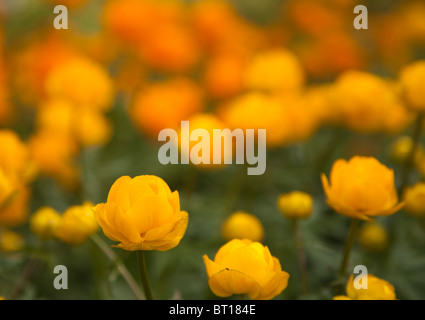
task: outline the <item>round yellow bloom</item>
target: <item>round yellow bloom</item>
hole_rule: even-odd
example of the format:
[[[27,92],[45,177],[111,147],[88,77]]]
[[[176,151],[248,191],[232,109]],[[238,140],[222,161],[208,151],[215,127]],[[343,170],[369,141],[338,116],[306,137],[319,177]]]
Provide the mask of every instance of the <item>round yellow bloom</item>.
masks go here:
[[[54,233],[56,238],[67,244],[75,246],[80,245],[87,241],[89,237],[96,233],[98,229],[98,225],[92,211],[93,204],[89,202],[84,202],[83,204],[69,207],[63,214],[58,225],[55,229]]]
[[[376,223],[367,223],[360,228],[358,236],[358,240],[361,246],[367,250],[372,251],[381,251],[385,249],[388,245],[388,240],[389,242],[387,230],[381,225]]]
[[[337,106],[341,113],[342,119],[348,128],[363,133],[388,132],[400,132],[411,122],[411,114],[406,110],[397,96],[395,88],[387,81],[373,74],[367,72],[350,70],[343,73],[335,82],[333,92],[333,103]]]
[[[54,237],[55,231],[59,225],[61,221],[61,216],[57,211],[50,207],[42,207],[33,214],[30,219],[30,227],[33,233],[42,239],[50,239]]]
[[[249,89],[257,89],[271,91],[291,91],[300,89],[304,82],[304,71],[302,65],[296,56],[292,52],[282,49],[262,52],[255,56],[246,68],[245,79],[245,86]]]
[[[143,175],[132,178],[124,176],[115,181],[109,192],[107,202],[96,205],[94,209],[95,216],[105,235],[112,240],[121,242],[115,246],[130,251],[141,250],[152,250],[165,251],[173,248],[178,245],[186,230],[188,222],[188,213],[180,210],[179,191],[172,192],[164,180],[158,177],[150,175]]]
[[[0,251],[7,252],[13,252],[18,251],[22,248],[24,244],[24,240],[22,236],[20,234],[10,230],[1,230],[0,233]]]
[[[403,204],[398,202],[398,198],[396,189],[394,185],[394,174],[393,170],[388,168],[373,157],[368,157],[354,156],[348,161],[340,159],[333,164],[330,175],[330,183],[324,174],[321,175],[322,183],[327,199],[327,203],[337,212],[352,218],[369,220],[374,216],[385,216],[390,215],[400,210]]]
[[[111,126],[101,111],[95,109],[79,107],[69,101],[63,100],[52,100],[43,104],[37,114],[37,125],[42,130],[48,130],[52,132],[56,132],[62,135],[68,135],[75,139],[76,142],[84,146],[93,145],[104,144],[110,139],[112,131]]]
[[[27,187],[21,184],[12,177],[6,175],[4,171],[0,167],[0,225],[7,226],[16,226],[21,224],[25,222],[27,218],[28,212],[28,205],[30,193]]]
[[[2,129],[0,132],[0,168],[2,168],[6,174],[22,181],[28,181],[35,177],[36,172],[35,165],[31,159],[29,150],[27,146],[14,131],[7,129]]]
[[[413,144],[412,138],[408,136],[401,136],[394,141],[391,146],[390,155],[391,159],[399,163],[404,163],[412,150]],[[424,155],[424,151],[422,147],[418,146],[419,147],[416,151],[415,158],[415,162],[418,162],[423,155]]]
[[[279,210],[284,217],[290,219],[302,219],[307,218],[311,215],[313,208],[313,200],[311,196],[307,193],[299,191],[293,191],[286,194],[282,194],[278,197],[277,204]]]
[[[403,197],[403,201],[405,202],[404,211],[409,214],[413,216],[421,218],[421,217],[425,217],[425,183],[421,182],[407,188],[404,192]]]
[[[53,69],[49,74],[46,80],[45,85],[47,96],[51,99],[68,100],[77,105],[91,108],[99,110],[108,110],[111,106],[113,95],[113,86],[112,81],[108,74],[103,67],[95,62],[85,58],[77,58],[69,60]]]
[[[254,241],[261,242],[264,237],[264,230],[263,226],[261,222],[256,216],[246,212],[238,211],[233,213],[226,219],[222,225],[221,231],[223,238],[227,241],[234,239],[248,239]]]
[[[424,94],[425,88],[425,60],[420,60],[410,64],[403,69],[402,70],[400,76],[401,93],[403,97],[407,103],[407,107],[413,110],[418,111],[425,111],[425,98]]]
[[[263,246],[260,242],[253,242],[247,239],[233,239],[221,247],[216,254],[214,261],[210,260],[205,254],[203,258],[209,280],[208,283],[210,288],[214,294],[220,297],[228,297],[234,294],[247,294],[250,299],[261,300],[266,300],[271,299],[278,295],[287,287],[289,276],[288,272],[282,271],[280,263],[278,259],[272,256],[267,246]]]
[[[368,289],[356,289],[354,286],[354,278],[352,274],[349,278],[346,287],[347,296],[338,296],[334,297],[334,300],[396,300],[396,296],[394,287],[387,281],[374,276],[368,273],[367,281]]]

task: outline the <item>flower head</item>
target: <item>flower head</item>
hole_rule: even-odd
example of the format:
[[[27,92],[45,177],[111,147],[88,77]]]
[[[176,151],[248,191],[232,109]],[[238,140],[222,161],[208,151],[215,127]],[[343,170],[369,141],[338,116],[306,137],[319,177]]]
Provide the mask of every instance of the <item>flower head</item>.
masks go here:
[[[54,231],[56,238],[70,245],[74,245],[75,246],[80,245],[87,241],[89,237],[98,231],[98,225],[94,217],[92,210],[93,205],[89,202],[86,202],[81,205],[71,206],[64,212],[57,226]]]
[[[398,202],[397,192],[394,185],[394,172],[381,163],[376,159],[372,157],[355,156],[348,161],[340,159],[333,164],[330,175],[330,182],[324,174],[321,175],[322,183],[327,199],[327,203],[336,211],[341,214],[354,218],[368,220],[375,216],[383,216],[390,215],[400,210],[403,204]]]
[[[418,111],[425,111],[425,98],[423,93],[425,90],[425,60],[421,60],[412,63],[405,67],[402,71],[400,77],[400,82],[402,94],[403,98],[406,100],[408,108]]]
[[[239,239],[248,239],[252,241],[262,241],[264,234],[264,229],[260,220],[256,216],[246,212],[238,211],[233,213],[226,219],[222,225],[221,231],[224,238],[228,241],[236,238]]]
[[[188,221],[188,213],[180,210],[179,195],[177,191],[172,192],[166,182],[160,178],[152,175],[144,175],[133,178],[124,176],[115,181],[109,192],[107,202],[99,204],[94,208],[95,217],[107,237],[114,241],[121,242],[115,246],[130,251],[141,250],[156,250],[163,251],[168,250],[178,245],[186,230]]]
[[[334,300],[396,300],[395,290],[393,286],[387,281],[379,278],[368,273],[367,280],[367,288],[362,288],[356,289],[354,285],[354,280],[353,275],[350,276],[346,286],[346,290],[347,296],[338,296],[334,297]]]
[[[403,200],[405,203],[404,211],[409,214],[416,217],[425,217],[425,183],[421,182],[405,189],[403,196]]]
[[[311,215],[313,208],[313,201],[312,196],[304,192],[298,191],[294,191],[286,194],[281,194],[278,199],[277,204],[278,208],[283,216],[289,219],[300,219],[307,218]]]
[[[250,299],[265,300],[271,299],[278,295],[287,287],[289,276],[288,272],[282,271],[280,263],[278,259],[272,256],[268,248],[257,242],[245,239],[235,239],[230,241],[220,248],[215,257],[214,261],[209,259],[205,254],[203,258],[205,264],[211,290],[219,297],[227,297],[236,294],[247,294]]]
[[[388,245],[388,233],[386,229],[382,225],[372,222],[368,222],[361,227],[359,231],[358,238],[359,242],[364,249],[371,251],[381,251],[385,249]]]
[[[33,233],[42,239],[50,239],[54,237],[55,231],[59,225],[61,220],[61,215],[57,211],[50,207],[45,206],[39,209],[31,216],[30,221],[30,227]]]

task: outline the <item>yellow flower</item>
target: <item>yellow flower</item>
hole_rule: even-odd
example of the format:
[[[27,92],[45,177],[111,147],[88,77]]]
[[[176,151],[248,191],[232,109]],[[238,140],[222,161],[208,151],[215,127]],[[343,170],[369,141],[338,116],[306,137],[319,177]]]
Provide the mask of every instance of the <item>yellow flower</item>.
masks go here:
[[[307,218],[311,215],[313,208],[313,201],[312,196],[304,192],[298,191],[294,191],[286,194],[282,194],[278,197],[277,204],[278,208],[283,216],[289,219],[302,219]]]
[[[333,103],[337,106],[341,113],[342,119],[347,127],[358,132],[365,133],[387,132],[396,133],[402,131],[411,122],[411,115],[402,104],[396,93],[395,87],[387,81],[373,74],[367,72],[350,70],[342,73],[336,81],[334,85],[332,97]]]
[[[54,237],[55,231],[61,222],[61,216],[57,211],[50,207],[42,207],[33,214],[30,219],[30,227],[33,233],[42,239],[50,239]]]
[[[282,49],[277,50],[272,50],[259,53],[248,63],[245,76],[245,86],[249,89],[256,89],[272,91],[292,91],[300,89],[304,82],[304,71],[302,65],[296,56],[292,52]]]
[[[390,215],[400,210],[403,204],[398,202],[397,192],[394,185],[394,174],[393,170],[388,168],[373,157],[368,157],[354,156],[348,161],[340,159],[333,164],[330,175],[330,183],[324,174],[321,175],[323,187],[327,198],[327,202],[333,209],[339,213],[353,218],[369,220],[374,216],[385,216]]]
[[[83,204],[69,207],[63,214],[58,225],[55,229],[54,233],[56,238],[70,245],[74,245],[75,246],[80,245],[87,241],[89,237],[96,233],[98,229],[98,225],[92,211],[93,204],[89,202],[84,202]]]
[[[0,225],[9,226],[16,226],[21,224],[25,222],[27,218],[28,210],[28,205],[30,193],[27,187],[23,185],[16,181],[16,179],[5,174],[5,173],[0,167]]]
[[[3,169],[6,174],[22,181],[28,181],[35,177],[36,171],[36,167],[30,156],[29,150],[27,146],[14,131],[7,129],[2,129],[0,132],[0,168]]]
[[[51,99],[68,100],[76,105],[101,110],[107,110],[112,106],[113,90],[112,80],[102,66],[91,60],[86,58],[75,58],[69,60],[53,69],[49,74],[46,80],[45,85],[47,96]]]
[[[354,278],[352,274],[349,278],[346,287],[346,292],[347,296],[338,296],[334,297],[334,300],[396,300],[396,296],[394,287],[387,281],[374,276],[368,273],[367,280],[367,289],[356,289],[354,286]]]
[[[403,197],[403,201],[405,202],[404,211],[409,214],[416,217],[420,218],[425,217],[425,183],[421,182],[407,188],[404,192]]]
[[[23,238],[20,234],[10,230],[1,230],[0,233],[0,251],[7,252],[14,252],[19,250],[23,247],[24,243],[24,239]]]
[[[413,146],[413,142],[411,137],[407,136],[401,136],[395,140],[391,146],[390,156],[393,161],[400,163],[404,163],[409,155]],[[424,154],[424,149],[420,146],[418,146],[415,156],[415,162],[417,163]]]
[[[179,192],[172,192],[164,180],[158,177],[150,175],[143,175],[132,178],[124,176],[115,181],[109,192],[107,202],[99,204],[94,208],[95,216],[105,235],[112,240],[121,242],[115,246],[130,251],[141,250],[156,250],[163,251],[171,249],[178,245],[186,230],[188,222],[188,213],[180,210]]]
[[[425,97],[423,93],[425,90],[425,60],[420,60],[410,64],[403,68],[400,75],[400,79],[401,93],[406,102],[407,107],[415,111],[425,111]]]
[[[382,225],[375,223],[366,223],[360,228],[358,236],[358,240],[362,247],[370,251],[381,251],[385,249],[388,245],[388,234],[386,229]]]
[[[221,229],[222,235],[224,239],[228,241],[234,239],[247,239],[259,242],[263,240],[264,236],[264,229],[260,220],[254,215],[242,211],[238,211],[231,214],[224,222]]]
[[[272,256],[267,246],[263,246],[260,242],[253,242],[247,239],[233,239],[221,247],[216,254],[214,261],[210,260],[205,254],[203,258],[209,280],[208,283],[210,288],[214,294],[220,297],[228,297],[234,294],[247,294],[250,299],[263,300],[271,299],[278,295],[287,287],[289,276],[288,272],[282,271],[280,263],[278,259]]]

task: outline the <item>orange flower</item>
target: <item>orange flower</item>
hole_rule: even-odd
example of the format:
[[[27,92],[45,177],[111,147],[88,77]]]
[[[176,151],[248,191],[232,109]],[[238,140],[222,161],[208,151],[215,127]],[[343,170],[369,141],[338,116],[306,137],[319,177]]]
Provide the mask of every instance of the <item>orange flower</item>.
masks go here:
[[[278,295],[287,287],[289,276],[288,272],[282,271],[280,263],[278,259],[272,256],[268,248],[257,242],[245,239],[235,239],[230,241],[220,248],[215,257],[214,261],[209,259],[205,254],[203,258],[205,264],[211,290],[219,297],[228,297],[234,294],[247,294],[250,299],[261,300],[266,300],[271,299]]]
[[[112,240],[120,242],[116,247],[129,251],[142,250],[152,250],[165,251],[173,248],[178,245],[186,230],[188,221],[188,213],[180,210],[179,195],[177,191],[172,192],[166,183],[159,177],[148,175],[134,177],[124,176],[115,181],[109,192],[107,202],[99,204],[94,208],[94,214],[105,235]]]
[[[321,175],[323,187],[327,198],[327,203],[336,211],[341,214],[354,218],[368,220],[375,216],[385,216],[393,214],[402,208],[403,203],[398,203],[398,199],[397,192],[394,185],[394,172],[372,157],[366,157],[356,156],[347,161],[341,158],[333,164],[330,175],[330,183],[324,174]]]
[[[137,95],[130,111],[133,120],[140,130],[155,138],[162,129],[170,128],[175,129],[179,127],[182,120],[186,120],[191,115],[202,110],[203,106],[203,98],[202,93],[195,83],[185,78],[177,78],[166,82],[152,84],[141,90]]]

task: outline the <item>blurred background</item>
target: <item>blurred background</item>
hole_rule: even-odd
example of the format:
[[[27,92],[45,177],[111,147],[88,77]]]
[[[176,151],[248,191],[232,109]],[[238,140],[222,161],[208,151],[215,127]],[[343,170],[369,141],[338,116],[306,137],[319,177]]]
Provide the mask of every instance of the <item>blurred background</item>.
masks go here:
[[[221,0],[180,1],[176,0],[0,0],[0,125],[1,200],[13,181],[18,191],[12,213],[3,214],[0,260],[0,296],[7,296],[22,282],[18,299],[134,299],[133,295],[112,262],[90,240],[76,247],[54,239],[41,244],[29,225],[30,217],[41,207],[49,206],[60,212],[86,201],[105,202],[111,185],[119,176],[151,174],[164,178],[172,190],[179,190],[182,210],[190,212],[188,229],[179,246],[167,252],[148,252],[148,267],[155,296],[161,299],[218,299],[210,291],[202,257],[205,253],[211,258],[227,240],[222,231],[222,223],[235,211],[247,211],[259,219],[264,230],[263,242],[291,276],[288,287],[277,299],[331,299],[333,282],[339,267],[349,219],[336,213],[327,205],[320,180],[320,173],[328,174],[334,160],[359,155],[372,155],[393,169],[398,184],[414,117],[399,98],[398,81],[401,70],[411,62],[425,58],[425,2],[388,0],[363,1],[355,0]],[[158,132],[165,128],[178,128],[181,120],[189,120],[193,128],[267,128],[267,170],[262,176],[248,176],[244,165],[209,166],[163,165],[158,162]],[[367,266],[369,272],[392,283],[399,299],[425,299],[425,225],[421,219],[401,211],[392,216],[377,218],[382,230],[354,246],[352,262]],[[294,190],[308,192],[314,200],[312,215],[300,223],[309,275],[309,292],[302,291],[292,223],[281,215],[276,203],[279,195]],[[59,263],[68,267],[69,290],[55,290],[53,268]],[[368,30],[355,30],[353,8],[361,3],[368,8]],[[58,3],[68,7],[68,29],[55,30],[53,9]],[[112,249],[138,280],[135,256],[130,252]],[[420,181],[425,173],[424,158],[415,162],[411,183]],[[33,270],[27,263],[35,255],[42,262]],[[6,171],[12,166],[18,178],[10,182]],[[99,235],[109,244],[113,244],[99,230]]]

